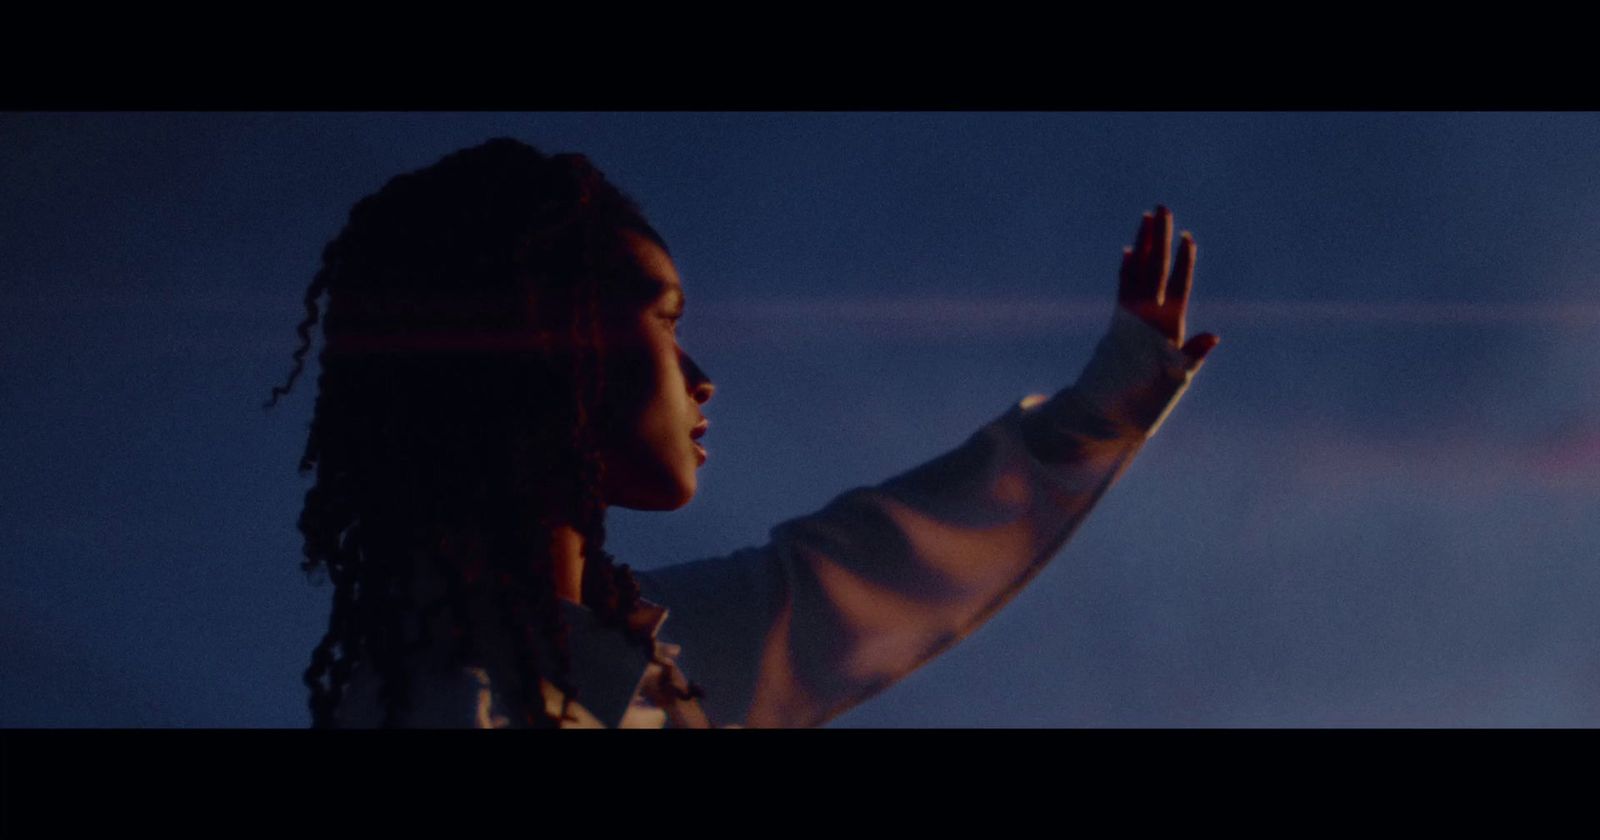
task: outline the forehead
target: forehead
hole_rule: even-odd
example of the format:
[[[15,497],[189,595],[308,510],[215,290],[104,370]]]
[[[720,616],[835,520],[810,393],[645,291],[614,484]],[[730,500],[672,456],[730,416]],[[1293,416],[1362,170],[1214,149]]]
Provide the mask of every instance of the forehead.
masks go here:
[[[634,258],[641,273],[659,287],[659,294],[675,296],[681,298],[683,294],[682,281],[672,260],[659,245],[639,233],[630,230],[624,232],[623,236],[627,246]]]

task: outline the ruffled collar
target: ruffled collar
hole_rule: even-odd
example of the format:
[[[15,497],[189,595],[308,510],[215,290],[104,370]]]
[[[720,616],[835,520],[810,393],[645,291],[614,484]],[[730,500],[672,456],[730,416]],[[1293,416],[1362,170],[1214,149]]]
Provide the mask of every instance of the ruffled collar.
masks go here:
[[[572,689],[570,698],[546,681],[541,687],[548,712],[561,718],[564,726],[652,726],[703,727],[709,725],[692,695],[691,685],[676,666],[678,648],[656,638],[669,613],[665,607],[642,599],[621,626],[608,626],[587,606],[563,600],[558,607],[567,629],[568,670],[562,681]],[[475,661],[460,664],[454,656],[446,611],[425,620],[420,612],[411,632],[414,639],[422,639],[422,622],[429,622],[434,643],[415,653],[411,663],[413,694],[412,726],[469,725],[495,727],[512,725],[505,701],[521,679],[509,637],[497,629],[499,617],[485,591],[467,599],[477,638]],[[358,664],[340,716],[354,726],[371,717],[367,725],[378,725],[375,677],[364,661]],[[442,581],[427,574],[418,577],[416,593],[421,604],[444,598]],[[641,635],[649,639],[648,646],[638,643]]]
[[[653,662],[663,660],[670,664],[675,651],[656,641],[655,637],[667,617],[667,610],[659,605],[641,601],[638,608],[628,617],[626,628],[605,626],[594,612],[585,606],[562,600],[559,605],[566,625],[570,668],[565,678],[573,687],[576,700],[605,727],[618,726],[638,695]],[[653,649],[647,650],[631,638],[629,631],[637,632],[642,630],[650,635]]]
[[[615,728],[621,726],[659,726],[666,724],[680,728],[706,728],[711,725],[697,701],[697,692],[676,664],[680,647],[662,642],[656,637],[669,612],[662,606],[642,600],[626,622],[627,629],[604,626],[590,609],[564,600],[561,606],[568,629],[568,645],[571,667],[567,676],[584,711],[598,725]],[[652,649],[648,654],[628,634],[648,633]]]

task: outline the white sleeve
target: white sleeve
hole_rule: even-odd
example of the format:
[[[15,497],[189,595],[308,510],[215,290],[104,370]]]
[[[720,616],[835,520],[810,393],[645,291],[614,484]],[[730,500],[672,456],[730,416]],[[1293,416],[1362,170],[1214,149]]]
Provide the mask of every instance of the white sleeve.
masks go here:
[[[1055,554],[1168,413],[1196,369],[1173,343],[1119,306],[1110,328],[1077,383],[1049,400],[1030,396],[952,451],[878,486],[847,491],[817,513],[777,525],[763,547],[639,574],[645,596],[670,609],[661,637],[683,647],[679,665],[705,692],[701,703],[714,725],[801,727],[819,725],[879,692],[967,635],[1007,602]]]

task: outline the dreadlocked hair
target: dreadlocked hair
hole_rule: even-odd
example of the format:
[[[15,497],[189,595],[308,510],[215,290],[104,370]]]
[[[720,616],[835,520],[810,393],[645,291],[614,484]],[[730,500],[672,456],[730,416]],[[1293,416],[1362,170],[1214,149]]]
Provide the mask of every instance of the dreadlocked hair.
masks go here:
[[[302,372],[320,313],[324,337],[314,412],[299,472],[316,474],[298,521],[307,575],[324,572],[334,587],[329,625],[304,674],[314,727],[330,727],[357,661],[378,671],[386,726],[404,722],[411,697],[405,658],[433,644],[436,627],[448,628],[457,664],[478,660],[487,619],[511,642],[517,688],[509,703],[526,726],[557,726],[560,720],[546,711],[541,679],[571,696],[566,633],[554,589],[550,539],[555,523],[571,523],[585,541],[581,600],[606,624],[625,627],[640,598],[637,580],[606,552],[598,441],[606,428],[603,323],[608,312],[653,293],[635,281],[621,235],[630,229],[666,247],[635,205],[581,155],[546,155],[513,139],[497,139],[447,156],[432,166],[396,177],[354,206],[341,233],[328,244],[304,298],[305,314],[287,382],[272,389],[267,409],[289,392]],[[442,579],[445,596],[417,604],[418,571]],[[650,650],[649,634],[630,630],[632,640]]]

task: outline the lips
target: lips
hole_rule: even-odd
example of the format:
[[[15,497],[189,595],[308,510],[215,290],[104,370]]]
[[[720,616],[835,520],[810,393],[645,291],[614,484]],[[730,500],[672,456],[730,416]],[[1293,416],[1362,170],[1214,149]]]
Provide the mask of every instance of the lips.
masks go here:
[[[695,441],[693,445],[700,465],[704,464],[708,457],[706,449],[698,442],[707,432],[709,425],[709,421],[705,419],[701,419],[699,423],[691,430],[690,435],[691,440]]]

